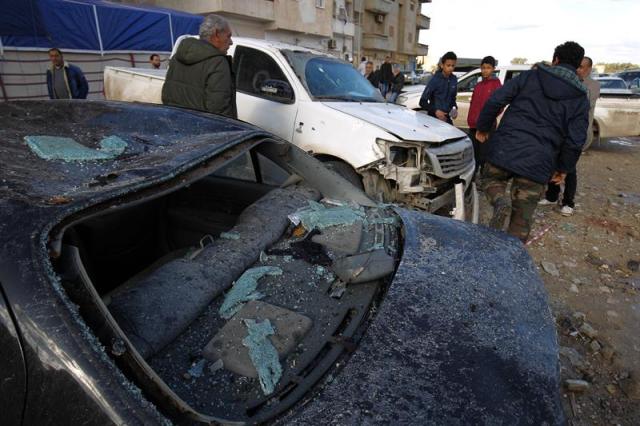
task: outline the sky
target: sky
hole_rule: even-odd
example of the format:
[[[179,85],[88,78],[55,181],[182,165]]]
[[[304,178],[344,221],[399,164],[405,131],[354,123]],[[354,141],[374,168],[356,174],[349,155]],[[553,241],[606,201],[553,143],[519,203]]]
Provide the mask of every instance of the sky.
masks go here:
[[[508,65],[513,57],[526,57],[530,64],[542,60],[551,61],[555,46],[569,40],[576,41],[585,48],[585,54],[593,59],[594,63],[605,62],[625,62],[640,63],[640,0],[435,0],[422,5],[422,13],[431,18],[431,28],[420,32],[419,42],[430,46],[428,64],[432,64],[447,51],[452,50],[460,57],[481,58],[491,54],[503,65]]]

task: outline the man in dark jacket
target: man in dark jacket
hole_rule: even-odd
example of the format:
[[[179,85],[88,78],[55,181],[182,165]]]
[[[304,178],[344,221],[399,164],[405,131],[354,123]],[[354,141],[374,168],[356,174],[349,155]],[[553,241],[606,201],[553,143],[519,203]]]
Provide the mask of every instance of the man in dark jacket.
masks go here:
[[[198,110],[225,115],[232,118],[237,118],[235,79],[232,69],[231,57],[227,56],[227,52],[232,43],[230,26],[226,20],[216,15],[208,15],[200,26],[199,39],[193,38],[185,38],[178,47],[175,55],[171,58],[165,82],[162,91],[162,104]]]
[[[391,58],[390,56],[386,56],[384,61],[380,68],[380,90],[383,97],[386,97],[387,92],[389,91],[392,83],[393,77]]]
[[[552,67],[541,64],[511,80],[495,92],[485,105],[478,119],[476,137],[480,143],[484,143],[500,111],[508,105],[502,121],[490,141],[486,166],[482,174],[484,190],[494,210],[490,225],[501,230],[509,210],[505,194],[508,181],[513,178],[511,192],[512,206],[511,219],[508,232],[526,242],[529,235],[535,209],[547,182],[562,183],[567,173],[574,170],[587,134],[589,105],[586,89],[577,76],[576,71],[584,55],[584,49],[575,42],[567,42],[555,48]]]
[[[366,64],[364,77],[377,89],[379,89],[380,79],[380,70],[375,70],[374,72],[374,67],[373,62],[369,61]]]
[[[51,62],[51,66],[46,73],[46,78],[48,93],[50,99],[86,99],[89,89],[88,83],[81,69],[74,65],[65,62],[61,51],[57,48],[53,48],[48,51],[49,58]]]
[[[457,105],[456,101],[457,93],[457,77],[453,74],[457,61],[457,57],[454,52],[447,52],[440,60],[438,65],[439,69],[429,81],[422,94],[419,103],[420,107],[424,110],[431,116],[451,124],[453,119],[457,117]]]

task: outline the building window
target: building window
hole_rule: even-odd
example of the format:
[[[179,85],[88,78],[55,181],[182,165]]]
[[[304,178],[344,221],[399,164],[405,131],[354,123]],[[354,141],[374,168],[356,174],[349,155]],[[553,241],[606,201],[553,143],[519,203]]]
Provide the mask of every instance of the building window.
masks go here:
[[[394,35],[395,31],[394,26],[390,25],[389,28],[389,35],[390,37],[394,37]]]
[[[413,43],[413,35],[412,33],[408,33],[408,43]]]
[[[325,7],[325,0],[316,0],[316,2],[315,3],[317,8],[320,8],[324,9]]]

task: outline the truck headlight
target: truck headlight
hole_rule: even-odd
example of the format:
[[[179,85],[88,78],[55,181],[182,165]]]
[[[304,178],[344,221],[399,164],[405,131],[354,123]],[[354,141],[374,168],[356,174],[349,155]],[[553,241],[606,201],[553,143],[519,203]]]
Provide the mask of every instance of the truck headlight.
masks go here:
[[[421,146],[417,145],[400,142],[387,141],[382,139],[377,139],[376,142],[379,147],[384,151],[386,160],[389,165],[394,165],[398,167],[413,168],[420,168]]]

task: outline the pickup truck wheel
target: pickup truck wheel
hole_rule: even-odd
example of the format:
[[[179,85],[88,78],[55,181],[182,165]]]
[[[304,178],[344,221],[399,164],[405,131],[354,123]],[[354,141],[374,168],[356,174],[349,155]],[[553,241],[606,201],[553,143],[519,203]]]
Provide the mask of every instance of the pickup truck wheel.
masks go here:
[[[600,134],[599,127],[596,121],[594,121],[592,126],[593,132],[592,138],[590,142],[587,142],[584,146],[583,145],[582,152],[586,152],[593,144],[595,141],[599,147],[600,143]]]
[[[327,168],[335,172],[344,178],[351,183],[356,187],[360,189],[364,189],[361,176],[357,174],[353,168],[347,164],[343,162],[334,160],[330,160],[324,162]]]

